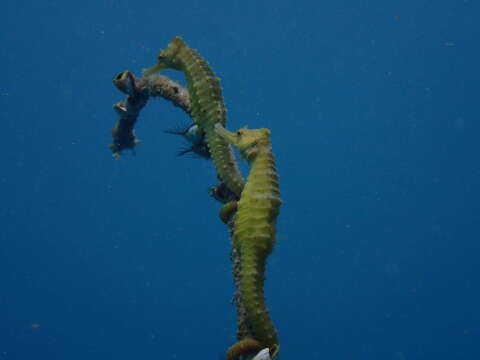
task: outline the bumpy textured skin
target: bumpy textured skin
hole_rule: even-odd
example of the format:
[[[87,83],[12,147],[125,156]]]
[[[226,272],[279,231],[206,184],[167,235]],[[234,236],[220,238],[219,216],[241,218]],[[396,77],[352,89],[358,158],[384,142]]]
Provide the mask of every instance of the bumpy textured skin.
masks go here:
[[[237,211],[234,224],[233,241],[234,247],[238,251],[240,260],[240,277],[238,283],[240,299],[244,308],[248,326],[255,340],[259,341],[263,347],[268,347],[273,353],[278,351],[277,333],[269,316],[264,297],[263,283],[267,256],[272,252],[275,241],[276,221],[281,203],[278,178],[269,137],[270,131],[266,129],[241,129],[235,132],[229,132],[217,124],[216,129],[217,133],[230,143],[239,148],[243,157],[247,159],[250,165],[250,172],[241,197],[237,204]]]
[[[210,153],[218,174],[224,184],[239,197],[243,189],[244,182],[234,158],[230,145],[215,133],[214,128],[215,124],[225,125],[226,119],[226,110],[224,106],[222,92],[219,81],[206,61],[200,56],[196,50],[190,47],[179,37],[174,37],[165,49],[161,51],[158,57],[158,63],[149,69],[144,70],[144,76],[167,68],[179,70],[184,72],[187,80],[191,104],[191,115],[193,119],[205,133]]]

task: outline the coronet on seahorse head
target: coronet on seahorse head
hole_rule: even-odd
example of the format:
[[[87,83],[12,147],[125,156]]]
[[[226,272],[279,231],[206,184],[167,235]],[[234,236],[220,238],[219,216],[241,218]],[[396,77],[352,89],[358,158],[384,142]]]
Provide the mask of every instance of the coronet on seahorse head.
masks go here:
[[[265,128],[255,129],[241,128],[234,132],[231,132],[225,129],[222,125],[217,123],[215,126],[216,133],[222,137],[226,141],[232,145],[236,146],[240,151],[242,157],[248,160],[252,160],[254,158],[260,153],[264,151],[270,151],[271,147],[270,142],[270,130]]]
[[[181,70],[181,62],[177,56],[180,50],[185,47],[184,41],[179,37],[174,37],[165,49],[161,50],[157,58],[157,64],[147,69],[143,69],[143,75],[147,76],[167,68],[172,69]]]

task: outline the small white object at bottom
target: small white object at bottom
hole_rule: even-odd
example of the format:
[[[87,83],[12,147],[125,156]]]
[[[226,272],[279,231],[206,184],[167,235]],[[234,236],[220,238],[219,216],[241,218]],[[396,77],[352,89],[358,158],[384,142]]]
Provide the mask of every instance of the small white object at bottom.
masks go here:
[[[261,350],[252,360],[271,360],[269,349],[270,348],[265,348]]]

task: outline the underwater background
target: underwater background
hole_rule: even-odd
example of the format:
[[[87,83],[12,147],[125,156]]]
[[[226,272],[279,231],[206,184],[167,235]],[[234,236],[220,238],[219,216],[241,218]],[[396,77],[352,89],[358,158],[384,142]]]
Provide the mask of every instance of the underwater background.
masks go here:
[[[162,132],[190,122],[184,113],[164,100],[151,100],[140,116],[135,132],[142,141],[133,154],[126,151],[119,160],[113,159],[108,148],[116,118],[111,105],[125,98],[110,82],[116,74],[129,68],[139,76],[141,69],[155,64],[157,53],[177,34],[200,52],[221,79],[228,115],[228,129],[270,127],[279,172],[283,203],[278,221],[278,243],[267,264],[266,298],[282,344],[281,359],[409,360],[480,359],[480,256],[479,69],[480,3],[474,0],[340,1],[106,1],[4,1],[0,13],[1,77],[0,86],[1,153],[0,190],[0,360],[49,359],[218,359],[235,340],[236,328],[228,230],[218,218],[219,204],[207,195],[209,187],[217,183],[211,162],[175,154],[187,145],[179,138]],[[166,75],[183,82],[182,74],[166,71]]]

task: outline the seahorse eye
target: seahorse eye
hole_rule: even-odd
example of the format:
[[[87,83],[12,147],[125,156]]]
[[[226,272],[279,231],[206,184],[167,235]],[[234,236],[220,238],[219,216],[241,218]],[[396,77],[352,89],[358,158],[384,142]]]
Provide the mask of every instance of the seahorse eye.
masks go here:
[[[242,135],[242,131],[241,130],[237,130],[236,134],[238,135],[236,136],[241,136]]]

